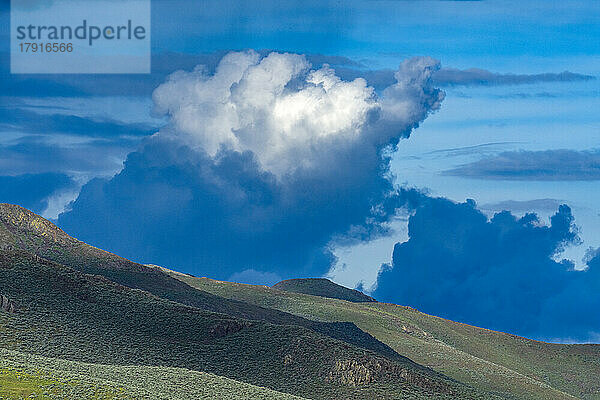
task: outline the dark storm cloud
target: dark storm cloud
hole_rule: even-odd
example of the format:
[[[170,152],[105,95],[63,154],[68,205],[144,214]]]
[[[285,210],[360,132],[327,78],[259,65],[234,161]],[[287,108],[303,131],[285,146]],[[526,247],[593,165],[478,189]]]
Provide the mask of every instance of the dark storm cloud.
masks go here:
[[[215,160],[194,150],[169,143],[151,141],[140,151],[129,155],[122,172],[109,181],[94,180],[84,186],[71,211],[60,216],[59,225],[81,239],[131,258],[171,266],[179,266],[190,272],[225,279],[237,272],[251,269],[262,275],[275,273],[284,277],[297,274],[318,275],[325,273],[334,259],[325,246],[332,236],[345,234],[351,225],[366,226],[361,233],[367,236],[389,217],[389,212],[394,210],[393,200],[383,201],[387,193],[393,191],[392,185],[372,159],[358,160],[354,167],[346,172],[338,170],[329,175],[314,176],[297,174],[281,185],[272,174],[262,170],[252,153],[222,152]],[[380,214],[371,214],[371,206],[381,203]]]
[[[558,262],[552,258],[567,246],[580,243],[570,208],[564,205],[560,206],[547,225],[540,222],[535,214],[527,214],[519,219],[507,211],[498,213],[490,219],[477,209],[473,200],[458,204],[442,198],[429,198],[422,196],[414,214],[409,219],[409,241],[395,245],[393,256],[393,267],[384,269],[380,274],[374,295],[379,300],[410,305],[424,312],[483,327],[533,337],[568,337],[586,341],[600,326],[596,309],[600,267],[590,260],[588,271],[574,271],[572,263],[565,260]]]

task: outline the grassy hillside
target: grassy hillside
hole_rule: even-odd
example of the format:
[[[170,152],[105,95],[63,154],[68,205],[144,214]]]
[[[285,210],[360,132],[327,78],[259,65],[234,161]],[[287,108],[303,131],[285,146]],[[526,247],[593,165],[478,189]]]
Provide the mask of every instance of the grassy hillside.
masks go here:
[[[327,321],[351,321],[400,353],[420,363],[473,386],[496,393],[505,398],[544,399],[564,399],[571,398],[600,399],[600,345],[568,345],[548,344],[454,322],[424,314],[411,308],[382,303],[356,303],[282,291],[266,287],[223,282],[202,278],[180,276],[180,279],[195,287],[219,295],[249,302],[266,307],[271,307],[306,317]]]
[[[368,296],[357,290],[347,288],[337,284],[327,279],[321,278],[303,278],[301,279],[292,279],[281,281],[273,286],[274,289],[297,293],[301,293],[324,297],[339,299],[354,302],[372,302],[376,301],[372,297]]]
[[[30,211],[18,206],[0,203],[0,250],[23,250],[44,258],[88,274],[100,275],[127,287],[144,290],[159,297],[204,310],[226,314],[239,318],[264,321],[276,324],[302,326],[321,334],[376,352],[387,357],[399,357],[392,349],[359,329],[351,322],[330,323],[314,321],[280,311],[221,297],[196,289],[170,276],[158,267],[150,267],[136,263],[86,244],[68,235],[50,222]]]
[[[122,366],[84,363],[36,356],[30,354],[0,349],[0,398],[7,399],[39,398],[44,399],[88,399],[117,400],[134,399],[172,400],[189,399],[291,400],[302,400],[298,397],[247,384],[208,373],[192,371],[186,369],[146,366]]]
[[[17,307],[16,313],[0,312],[0,348],[81,362],[120,365],[150,365],[203,371],[279,391],[316,399],[409,398],[479,398],[477,394],[465,387],[404,358],[390,359],[295,325],[278,325],[239,319],[186,306],[117,284],[101,276],[88,275],[20,250],[0,251],[0,289]]]
[[[45,391],[56,397],[124,398],[201,398],[217,392],[225,398],[244,398],[248,392],[260,396],[283,396],[287,393],[315,399],[419,399],[426,398],[471,399],[600,399],[600,345],[551,345],[436,318],[410,308],[368,301],[354,292],[323,280],[299,280],[279,285],[287,290],[214,281],[135,263],[76,240],[42,218],[20,207],[0,204],[0,292],[7,307],[0,310],[1,386],[16,396]],[[177,387],[194,386],[201,381],[209,392],[177,392]],[[173,377],[173,389],[160,393],[160,376]],[[131,387],[134,376],[148,377],[142,387]],[[304,294],[297,291],[307,291],[320,296]],[[353,302],[327,297],[343,297]],[[176,376],[184,381],[178,386]]]

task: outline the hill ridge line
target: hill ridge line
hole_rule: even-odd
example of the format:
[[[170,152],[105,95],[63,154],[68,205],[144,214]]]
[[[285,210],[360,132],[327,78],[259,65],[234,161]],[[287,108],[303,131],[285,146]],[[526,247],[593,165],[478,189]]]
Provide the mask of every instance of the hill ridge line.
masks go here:
[[[578,399],[579,398],[572,395],[533,377],[519,372],[490,360],[480,357],[457,348],[432,335],[431,336],[435,341],[441,345],[465,356],[479,361],[485,364],[493,365],[499,369],[511,372],[514,375],[521,377],[527,381],[540,387],[552,390],[574,399]],[[478,327],[462,323],[436,316],[424,313],[411,307],[409,307],[413,310],[424,315],[448,322],[462,325],[497,334],[506,335],[527,340],[532,340],[518,336],[506,333]],[[359,305],[368,308],[371,310],[385,315],[392,320],[401,322],[402,320],[390,313],[380,309],[374,309],[367,303],[363,304]],[[383,303],[394,306],[405,307],[391,303]],[[420,341],[425,342],[423,339],[416,338]]]

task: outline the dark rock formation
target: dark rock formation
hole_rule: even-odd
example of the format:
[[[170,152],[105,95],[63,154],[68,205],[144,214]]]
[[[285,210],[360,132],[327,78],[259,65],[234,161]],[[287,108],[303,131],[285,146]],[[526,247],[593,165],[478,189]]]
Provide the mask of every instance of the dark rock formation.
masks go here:
[[[3,295],[0,295],[0,308],[5,311],[11,313],[15,313],[16,311],[16,307],[14,303],[7,297]]]

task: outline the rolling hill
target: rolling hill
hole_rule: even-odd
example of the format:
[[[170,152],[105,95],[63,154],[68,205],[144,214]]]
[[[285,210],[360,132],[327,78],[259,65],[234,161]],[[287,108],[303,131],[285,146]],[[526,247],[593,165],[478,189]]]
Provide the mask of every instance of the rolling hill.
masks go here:
[[[139,373],[148,380],[165,370],[178,386],[208,378],[213,382],[214,398],[226,398],[228,392],[236,399],[257,390],[269,398],[279,398],[288,394],[312,399],[489,398],[489,394],[466,385],[408,359],[347,321],[326,322],[316,321],[289,313],[213,294],[197,289],[159,269],[136,264],[73,239],[44,219],[20,207],[1,205],[0,210],[0,294],[13,306],[0,311],[0,348],[3,352],[1,396],[17,396],[30,390],[50,390],[51,398],[60,398],[65,390],[79,390],[91,398],[169,398],[151,394],[159,389],[152,382],[136,388],[124,377]],[[89,376],[90,380],[77,378],[85,368],[93,368],[96,373]],[[197,398],[192,394],[182,394],[182,398]],[[335,334],[322,327],[334,327]]]
[[[273,288],[211,280],[180,275],[178,278],[190,285],[217,295],[268,307],[323,321],[352,321],[360,328],[409,358],[455,379],[507,399],[600,399],[600,345],[572,344],[549,344],[512,335],[479,328],[424,314],[410,307],[374,302],[358,303],[280,290]]]
[[[469,326],[418,312],[412,308],[376,302],[372,298],[323,279],[301,279],[285,281],[272,287],[247,285],[194,277],[160,267],[140,265],[76,240],[46,220],[20,207],[0,204],[0,398],[22,398],[32,394],[45,398],[159,399],[202,398],[315,399],[600,399],[600,346],[549,344]]]
[[[301,278],[295,279],[284,280],[272,286],[276,289],[296,293],[300,293],[355,302],[373,302],[376,300],[357,290],[347,288],[337,284],[327,279],[321,278]]]
[[[86,244],[71,237],[50,222],[22,207],[0,203],[0,250],[21,250],[29,252],[43,259],[53,261],[87,274],[100,275],[124,286],[149,292],[159,297],[204,310],[226,314],[244,319],[259,320],[275,324],[303,326],[314,331],[379,353],[388,357],[398,357],[392,349],[356,327],[353,323],[347,322],[330,323],[311,320],[288,313],[226,298],[219,297],[207,292],[195,289],[169,275],[157,267],[150,267],[136,263]]]

